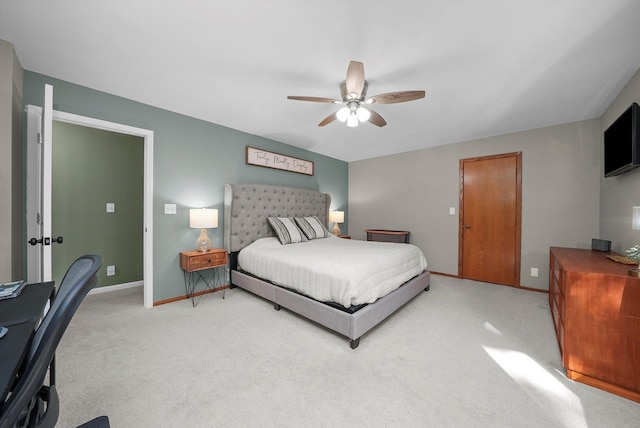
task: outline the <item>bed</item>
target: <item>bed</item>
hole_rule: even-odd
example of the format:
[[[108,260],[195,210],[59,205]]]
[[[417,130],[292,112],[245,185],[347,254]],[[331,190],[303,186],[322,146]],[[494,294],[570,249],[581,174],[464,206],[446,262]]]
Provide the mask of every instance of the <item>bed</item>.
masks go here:
[[[314,245],[322,247],[318,252],[335,253],[335,247],[355,247],[365,245],[384,246],[388,252],[393,246],[399,247],[400,252],[414,251],[418,248],[411,245],[367,242],[361,241],[347,242],[341,238],[333,237],[288,245],[281,245],[269,223],[269,217],[292,218],[317,218],[326,228],[331,199],[328,194],[310,190],[279,186],[247,184],[226,184],[225,188],[224,217],[224,245],[229,254],[231,269],[231,285],[242,288],[272,302],[276,311],[285,308],[349,338],[351,349],[356,349],[362,336],[420,293],[429,289],[430,275],[425,262],[423,266],[409,275],[401,284],[391,285],[383,283],[389,279],[387,273],[374,281],[365,288],[376,288],[379,281],[380,296],[366,297],[360,302],[357,298],[345,300],[324,296],[315,299],[310,297],[304,280],[297,278],[290,279],[295,284],[283,284],[281,280],[268,280],[246,270],[239,259],[248,264],[245,254],[257,246],[266,247],[266,254],[278,251],[280,247],[290,247],[294,254],[305,252]],[[357,276],[342,270],[348,263],[336,264],[334,259],[334,266],[340,266],[339,272],[345,277]],[[398,276],[407,269],[389,266],[392,276]],[[279,271],[292,272],[298,269],[292,265],[283,267]],[[339,281],[338,274],[332,281]],[[240,253],[246,247],[247,251]]]

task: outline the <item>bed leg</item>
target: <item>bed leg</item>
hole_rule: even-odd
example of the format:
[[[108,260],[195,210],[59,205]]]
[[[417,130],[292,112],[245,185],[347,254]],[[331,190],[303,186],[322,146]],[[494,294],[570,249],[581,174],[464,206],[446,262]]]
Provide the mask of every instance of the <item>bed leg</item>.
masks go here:
[[[350,348],[352,349],[356,349],[359,345],[360,338],[356,338],[358,339],[351,340],[350,343]]]
[[[425,289],[424,288],[425,293],[427,291],[429,291],[430,287],[430,285],[427,285]]]
[[[279,304],[275,303],[274,304],[274,308],[277,312],[278,311],[282,308],[281,307]]]

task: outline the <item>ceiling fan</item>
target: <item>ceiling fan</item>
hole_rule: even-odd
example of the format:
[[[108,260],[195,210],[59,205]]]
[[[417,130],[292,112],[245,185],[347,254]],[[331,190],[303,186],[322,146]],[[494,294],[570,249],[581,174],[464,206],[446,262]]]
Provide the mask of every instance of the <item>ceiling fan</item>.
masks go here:
[[[337,119],[342,122],[346,122],[348,127],[357,127],[359,122],[369,122],[379,127],[384,127],[388,123],[377,113],[367,106],[374,104],[389,104],[405,102],[425,98],[425,91],[423,90],[393,92],[367,97],[368,83],[365,79],[363,62],[351,61],[348,67],[346,78],[340,85],[341,100],[320,97],[290,96],[286,98],[293,100],[340,104],[345,104],[343,107],[320,122],[317,126],[324,126]]]

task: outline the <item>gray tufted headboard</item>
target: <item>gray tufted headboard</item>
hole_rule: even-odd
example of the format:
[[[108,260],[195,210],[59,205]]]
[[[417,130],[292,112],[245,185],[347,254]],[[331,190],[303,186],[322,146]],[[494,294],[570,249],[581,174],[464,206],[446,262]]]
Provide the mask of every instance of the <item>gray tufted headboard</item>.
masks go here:
[[[236,252],[260,238],[271,236],[275,236],[267,221],[268,216],[293,217],[317,216],[326,227],[327,225],[331,199],[329,194],[306,189],[267,185],[245,184],[226,184],[224,199],[224,246],[228,253]]]

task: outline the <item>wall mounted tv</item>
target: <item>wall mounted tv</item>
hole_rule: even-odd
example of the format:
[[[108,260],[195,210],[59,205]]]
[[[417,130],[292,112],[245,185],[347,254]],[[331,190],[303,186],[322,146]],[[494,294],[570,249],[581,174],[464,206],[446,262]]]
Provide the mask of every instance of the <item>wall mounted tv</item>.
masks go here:
[[[640,166],[640,107],[637,103],[633,103],[604,133],[604,173],[605,177],[617,176],[618,175]]]

